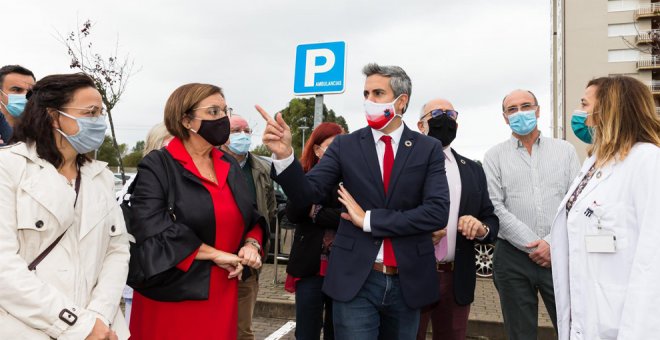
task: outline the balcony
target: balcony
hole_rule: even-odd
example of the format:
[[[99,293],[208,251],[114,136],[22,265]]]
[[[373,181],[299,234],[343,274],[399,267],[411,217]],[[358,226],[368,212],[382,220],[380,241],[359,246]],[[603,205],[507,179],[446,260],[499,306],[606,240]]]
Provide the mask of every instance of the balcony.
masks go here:
[[[659,42],[660,40],[660,29],[656,29],[652,30],[643,32],[639,32],[636,37],[636,44],[649,44],[654,42]]]
[[[660,96],[660,81],[653,81],[649,84],[649,88],[653,95],[656,96]]]
[[[643,56],[638,60],[637,65],[637,69],[640,70],[660,70],[660,56]]]
[[[641,18],[651,18],[660,16],[660,4],[656,3],[652,3],[650,4],[640,5],[640,6],[635,12],[635,19],[637,20]]]

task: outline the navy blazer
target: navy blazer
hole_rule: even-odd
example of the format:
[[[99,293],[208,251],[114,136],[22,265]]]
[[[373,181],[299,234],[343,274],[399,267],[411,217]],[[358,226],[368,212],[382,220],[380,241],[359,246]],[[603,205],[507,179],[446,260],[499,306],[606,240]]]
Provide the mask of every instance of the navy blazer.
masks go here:
[[[499,228],[499,220],[495,213],[489,196],[485,174],[483,168],[479,164],[460,155],[452,150],[458,166],[461,183],[461,196],[458,216],[470,215],[476,218],[489,227],[490,231],[484,240],[469,240],[457,231],[454,264],[453,284],[455,301],[459,305],[467,305],[473,302],[476,283],[475,243],[492,243],[496,241]]]
[[[295,161],[274,179],[281,184],[289,199],[301,204],[319,204],[340,181],[351,194],[362,209],[371,211],[371,232],[367,233],[346,220],[341,219],[331,252],[323,291],[335,300],[348,301],[354,298],[363,285],[371,271],[384,237],[391,238],[398,267],[400,283],[404,300],[410,308],[416,309],[434,302],[439,299],[434,250],[431,233],[448,225],[449,195],[441,143],[437,140],[412,131],[405,125],[394,162],[387,195],[385,194],[378,158],[371,128],[366,127],[347,135],[337,136],[317,165],[305,175],[299,162]]]

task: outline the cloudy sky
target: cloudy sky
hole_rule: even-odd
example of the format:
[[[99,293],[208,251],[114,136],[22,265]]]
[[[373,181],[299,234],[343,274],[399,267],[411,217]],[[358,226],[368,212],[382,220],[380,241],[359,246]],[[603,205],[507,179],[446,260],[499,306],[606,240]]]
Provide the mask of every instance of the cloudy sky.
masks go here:
[[[325,105],[345,117],[352,131],[365,126],[362,92],[364,83],[361,67],[370,62],[403,67],[412,79],[413,87],[410,108],[404,117],[409,127],[415,129],[420,106],[434,97],[448,98],[460,113],[458,137],[452,145],[457,151],[471,158],[480,159],[489,147],[507,138],[510,132],[501,115],[501,100],[506,93],[517,88],[531,89],[537,94],[541,107],[540,129],[550,136],[551,98],[551,21],[550,0],[455,1],[444,0],[396,1],[337,0],[331,1],[303,0],[197,1],[150,0],[136,1],[39,1],[9,2],[4,5],[0,26],[3,33],[2,64],[21,64],[33,70],[38,78],[48,74],[71,72],[65,48],[57,39],[58,32],[64,34],[76,28],[76,23],[91,19],[95,24],[93,31],[95,47],[102,53],[112,52],[118,37],[120,54],[131,54],[139,71],[131,77],[127,90],[113,112],[119,141],[131,145],[144,138],[150,127],[162,119],[164,105],[171,92],[180,85],[191,82],[208,82],[224,87],[228,104],[254,124],[253,146],[259,145],[264,125],[253,106],[258,103],[272,113],[284,108],[293,95],[295,51],[298,44],[338,41],[346,41],[346,88],[345,93],[325,96]]]

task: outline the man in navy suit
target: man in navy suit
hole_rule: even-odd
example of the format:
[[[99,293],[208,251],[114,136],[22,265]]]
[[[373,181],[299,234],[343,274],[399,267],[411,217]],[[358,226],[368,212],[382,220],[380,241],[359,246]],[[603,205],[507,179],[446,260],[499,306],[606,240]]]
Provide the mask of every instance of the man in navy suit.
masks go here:
[[[274,179],[281,184],[290,200],[309,205],[319,203],[339,183],[339,200],[346,206],[332,248],[323,291],[334,299],[333,310],[335,333],[338,339],[414,339],[417,332],[420,308],[438,301],[437,278],[434,251],[431,233],[446,226],[449,206],[449,196],[441,143],[435,139],[422,135],[407,128],[401,119],[408,105],[411,92],[411,80],[401,67],[369,64],[362,69],[366,79],[364,87],[365,111],[368,126],[350,134],[337,136],[318,165],[305,175],[298,161],[294,159],[291,144],[291,131],[279,114],[273,120],[261,107],[256,107],[268,123],[262,140],[273,154]]]
[[[458,113],[449,101],[442,99],[433,99],[423,106],[418,124],[419,130],[424,134],[440,140],[444,147],[445,164],[450,194],[449,220],[446,228],[433,233],[438,272],[440,301],[436,305],[423,309],[417,339],[421,340],[426,339],[427,324],[432,321],[433,340],[462,340],[466,338],[470,305],[473,301],[476,281],[475,243],[491,243],[496,240],[499,228],[499,220],[494,212],[494,208],[490,200],[484,170],[480,165],[458,154],[450,145],[456,137]]]

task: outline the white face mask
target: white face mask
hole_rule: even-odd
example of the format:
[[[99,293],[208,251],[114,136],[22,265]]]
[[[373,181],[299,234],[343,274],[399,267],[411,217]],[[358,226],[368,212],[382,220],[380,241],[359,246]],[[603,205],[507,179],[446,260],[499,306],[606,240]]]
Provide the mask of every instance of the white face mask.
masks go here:
[[[394,119],[394,117],[398,116],[402,119],[402,115],[396,113],[395,103],[401,96],[400,94],[394,101],[387,103],[376,103],[369,100],[365,100],[364,105],[366,118],[369,126],[374,129],[379,130],[385,129]]]

